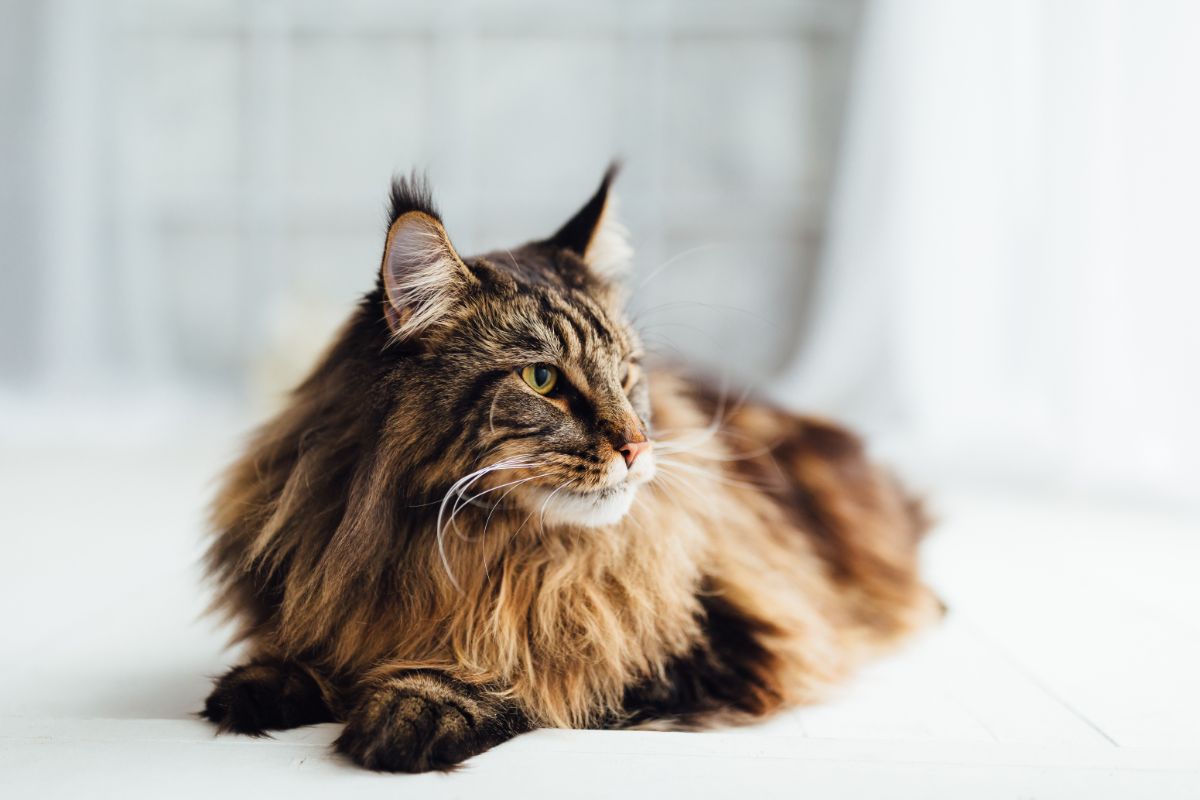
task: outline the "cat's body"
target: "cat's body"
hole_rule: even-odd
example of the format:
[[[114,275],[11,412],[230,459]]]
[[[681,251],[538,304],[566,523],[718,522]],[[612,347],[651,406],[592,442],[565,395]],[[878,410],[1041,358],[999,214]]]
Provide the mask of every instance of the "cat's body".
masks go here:
[[[888,476],[869,464],[856,438],[826,422],[804,419],[672,374],[643,371],[636,337],[622,320],[614,266],[623,250],[605,223],[608,176],[598,194],[550,240],[470,260],[459,259],[424,195],[398,183],[380,280],[284,412],[263,429],[233,469],[216,503],[217,537],[209,553],[223,608],[243,623],[252,659],[219,680],[204,713],[225,729],[251,733],[323,721],[347,722],[337,747],[370,768],[409,771],[445,768],[533,726],[693,725],[751,719],[816,698],[865,656],[933,617],[937,604],[918,578],[916,549],[924,524],[917,509]]]

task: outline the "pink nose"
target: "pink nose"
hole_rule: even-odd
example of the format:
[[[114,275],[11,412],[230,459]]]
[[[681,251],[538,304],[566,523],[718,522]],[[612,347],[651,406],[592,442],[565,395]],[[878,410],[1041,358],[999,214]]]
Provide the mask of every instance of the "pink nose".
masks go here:
[[[631,468],[639,455],[651,449],[651,444],[648,440],[638,442],[628,442],[617,449],[621,452],[628,467]]]

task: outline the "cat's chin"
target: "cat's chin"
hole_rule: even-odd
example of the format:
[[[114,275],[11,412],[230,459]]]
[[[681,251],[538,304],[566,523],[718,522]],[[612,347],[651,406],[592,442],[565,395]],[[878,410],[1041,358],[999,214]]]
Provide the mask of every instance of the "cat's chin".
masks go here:
[[[630,511],[639,486],[629,481],[618,486],[590,492],[576,492],[565,490],[534,489],[526,494],[532,511],[537,512],[548,525],[573,525],[583,527],[599,527],[615,524],[623,519]]]

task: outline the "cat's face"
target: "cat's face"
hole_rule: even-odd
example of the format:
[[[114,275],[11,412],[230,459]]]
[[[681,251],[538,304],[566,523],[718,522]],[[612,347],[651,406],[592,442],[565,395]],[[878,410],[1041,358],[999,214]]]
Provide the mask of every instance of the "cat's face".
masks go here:
[[[394,436],[425,451],[416,463],[420,480],[435,492],[447,489],[444,520],[462,506],[519,508],[530,516],[529,525],[558,524],[597,526],[617,522],[630,510],[639,487],[655,476],[654,455],[649,436],[650,411],[640,343],[621,312],[612,248],[620,246],[603,227],[608,177],[597,197],[551,239],[474,258],[458,257],[436,217],[419,208],[400,213],[391,226],[382,272],[385,317],[396,339],[410,343],[411,350],[394,381],[400,399],[388,424]]]

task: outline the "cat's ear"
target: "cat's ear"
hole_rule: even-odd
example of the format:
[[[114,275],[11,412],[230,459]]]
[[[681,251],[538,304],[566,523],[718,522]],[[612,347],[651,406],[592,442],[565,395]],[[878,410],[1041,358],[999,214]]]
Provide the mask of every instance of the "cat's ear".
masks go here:
[[[583,260],[594,274],[609,282],[619,281],[629,272],[633,252],[628,240],[628,231],[618,220],[616,210],[617,200],[610,190],[619,168],[615,163],[608,168],[598,189],[582,208],[548,240],[553,245],[573,252]]]
[[[428,191],[419,182],[399,180],[393,184],[391,220],[381,267],[381,282],[384,292],[384,312],[388,324],[396,338],[410,338],[436,324],[450,313],[464,292],[475,279],[456,252],[428,198]]]

